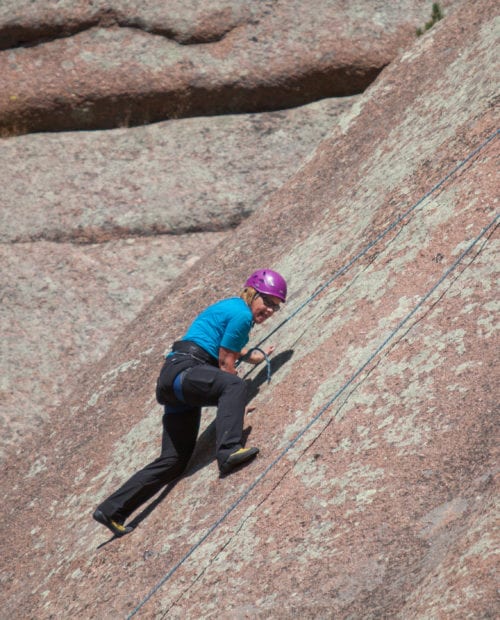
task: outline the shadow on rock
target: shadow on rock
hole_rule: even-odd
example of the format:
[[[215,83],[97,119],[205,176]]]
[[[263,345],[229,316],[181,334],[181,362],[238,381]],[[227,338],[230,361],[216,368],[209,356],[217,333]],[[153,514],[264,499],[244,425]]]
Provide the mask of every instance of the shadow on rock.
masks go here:
[[[268,370],[266,366],[264,366],[253,380],[247,380],[247,392],[248,398],[247,402],[250,403],[258,394],[262,385],[268,381]],[[293,349],[289,349],[278,354],[270,360],[270,373],[271,381],[273,375],[285,364],[290,360],[294,353]],[[252,372],[250,369],[246,376]]]
[[[199,437],[197,441],[196,448],[184,477],[188,477],[192,475],[215,460],[216,434],[216,424],[214,419],[207,427]],[[242,446],[245,446],[252,429],[249,425],[243,432]]]
[[[175,480],[167,484],[167,485],[160,494],[127,524],[135,529],[140,523],[148,517],[151,513],[165,498],[170,492],[178,483],[181,479],[181,476]]]
[[[137,515],[126,524],[134,529],[127,535],[132,534],[136,527],[150,515],[153,511],[165,498],[178,483],[181,480],[182,476],[167,484],[161,493]],[[100,549],[115,540],[122,538],[124,536],[118,536],[114,535],[106,541],[98,545],[97,549]]]

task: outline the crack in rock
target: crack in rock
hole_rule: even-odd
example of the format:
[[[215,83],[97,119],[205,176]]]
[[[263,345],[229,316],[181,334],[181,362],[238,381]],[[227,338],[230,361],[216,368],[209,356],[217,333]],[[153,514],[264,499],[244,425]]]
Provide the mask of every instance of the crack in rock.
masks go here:
[[[111,28],[115,27],[136,29],[152,35],[161,36],[180,45],[196,45],[214,43],[222,41],[228,33],[234,30],[235,26],[230,24],[220,29],[221,31],[184,33],[180,32],[173,27],[148,25],[142,17],[126,17],[118,11],[111,9],[103,9],[86,19],[78,20],[69,18],[65,24],[47,22],[43,23],[36,22],[24,24],[13,20],[0,28],[0,51],[22,47],[33,47],[63,38],[69,38],[75,35],[93,28]]]

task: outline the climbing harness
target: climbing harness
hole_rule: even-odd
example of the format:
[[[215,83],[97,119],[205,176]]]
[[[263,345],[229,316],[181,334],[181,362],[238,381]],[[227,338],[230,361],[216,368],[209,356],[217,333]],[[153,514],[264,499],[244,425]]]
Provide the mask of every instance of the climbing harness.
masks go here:
[[[127,617],[128,620],[135,616],[138,612],[227,518],[248,496],[276,465],[338,399],[371,363],[432,295],[436,290],[457,267],[479,242],[484,237],[497,226],[500,215],[497,214],[488,225],[481,230],[479,234],[465,249],[454,262],[392,331],[376,348],[365,361],[323,406],[319,411],[297,434],[282,451],[248,487],[237,499],[176,564],[166,573]],[[400,216],[350,261],[340,269],[323,285],[258,344],[261,344],[296,315],[336,279],[350,268],[357,260],[363,256],[382,238],[413,211],[429,196],[439,188],[474,156],[498,135],[498,129],[473,151],[449,173],[408,210]],[[258,346],[253,348],[263,352]]]
[[[173,391],[176,399],[182,403],[186,403],[182,390],[182,383],[185,375],[187,371],[187,368],[178,374],[175,378],[172,385]]]

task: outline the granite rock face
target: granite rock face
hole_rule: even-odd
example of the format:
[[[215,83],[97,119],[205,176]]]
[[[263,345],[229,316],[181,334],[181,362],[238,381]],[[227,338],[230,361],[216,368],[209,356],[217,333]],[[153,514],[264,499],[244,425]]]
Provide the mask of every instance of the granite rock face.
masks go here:
[[[82,366],[97,361],[124,327],[161,287],[214,247],[288,177],[355,100],[351,97],[331,98],[289,110],[223,116],[224,111],[260,108],[227,96],[227,88],[236,88],[249,102],[262,84],[277,90],[260,106],[267,110],[329,94],[320,79],[316,85],[317,62],[308,63],[303,47],[315,39],[314,52],[326,62],[351,52],[365,68],[375,66],[365,76],[369,81],[411,35],[413,26],[422,21],[428,8],[422,2],[407,10],[353,4],[347,9],[334,2],[300,11],[297,4],[250,2],[138,2],[5,2],[0,8],[0,98],[15,115],[4,126],[4,136],[27,131],[123,126],[150,121],[143,98],[158,97],[162,107],[174,105],[178,84],[186,95],[187,107],[179,116],[201,113],[190,94],[200,80],[210,89],[221,90],[215,101],[203,96],[203,112],[220,115],[163,122],[132,129],[124,127],[111,131],[44,133],[1,140],[0,235],[3,264],[1,321],[9,327],[2,343],[0,392],[2,439],[0,447],[15,445],[29,428],[36,427],[69,393],[69,379],[77,378]],[[292,63],[300,74],[299,98],[289,100],[282,80],[268,82],[267,72],[288,71]],[[110,122],[80,122],[96,104]],[[339,23],[349,42],[339,54]],[[130,118],[130,105],[138,109],[139,117]],[[119,96],[99,95],[102,88]],[[158,95],[158,79],[166,84]],[[161,112],[154,120],[173,115]]]
[[[101,360],[80,376],[77,393],[5,463],[1,531],[3,613],[10,618],[106,617],[177,618],[491,618],[497,615],[495,499],[498,494],[498,159],[497,56],[498,8],[494,1],[465,2],[387,67],[285,184],[223,240],[224,244],[157,295]],[[206,411],[198,448],[186,475],[165,491],[152,508],[137,516],[134,533],[110,542],[104,530],[89,518],[94,506],[135,470],[158,455],[161,410],[154,400],[154,385],[164,350],[206,303],[237,291],[250,269],[270,264],[288,277],[290,296],[283,313],[254,333],[254,343],[268,337],[278,343],[270,385],[262,368],[247,375],[256,410],[247,417],[251,443],[262,449],[253,464],[220,481],[213,455],[213,410]]]
[[[0,201],[0,251],[2,262],[0,319],[6,330],[0,346],[1,456],[7,447],[17,445],[25,434],[38,426],[71,393],[82,367],[101,358],[126,326],[159,291],[211,251],[297,169],[305,156],[329,133],[342,113],[351,107],[357,98],[327,99],[295,109],[261,114],[185,119],[136,128],[108,131],[35,134],[0,140],[0,167],[3,172]]]
[[[300,1],[268,1],[163,2],[153,1],[39,2],[6,0],[0,14],[0,61],[0,131],[7,135],[43,131],[106,128],[135,125],[188,116],[268,111],[306,104],[321,98],[359,94],[394,57],[415,38],[415,30],[428,19],[431,3],[426,0],[385,3],[358,1],[312,0],[306,6]]]
[[[331,131],[340,115],[351,107],[357,97],[327,99],[297,108],[269,113],[195,118],[164,122],[142,127],[109,131],[75,132],[29,135],[1,141],[0,164],[5,175],[2,190],[0,220],[0,241],[4,243],[25,243],[39,240],[80,243],[100,243],[122,236],[147,236],[222,231],[234,228],[254,211],[258,205],[282,184],[283,180],[297,169],[306,155]]]

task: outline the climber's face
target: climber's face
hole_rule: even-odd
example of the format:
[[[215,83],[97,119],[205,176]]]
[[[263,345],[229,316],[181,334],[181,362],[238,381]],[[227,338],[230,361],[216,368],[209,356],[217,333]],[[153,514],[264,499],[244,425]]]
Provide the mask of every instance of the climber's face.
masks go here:
[[[251,305],[251,309],[254,321],[258,324],[262,323],[269,318],[280,309],[281,300],[274,296],[257,293],[254,298]]]

